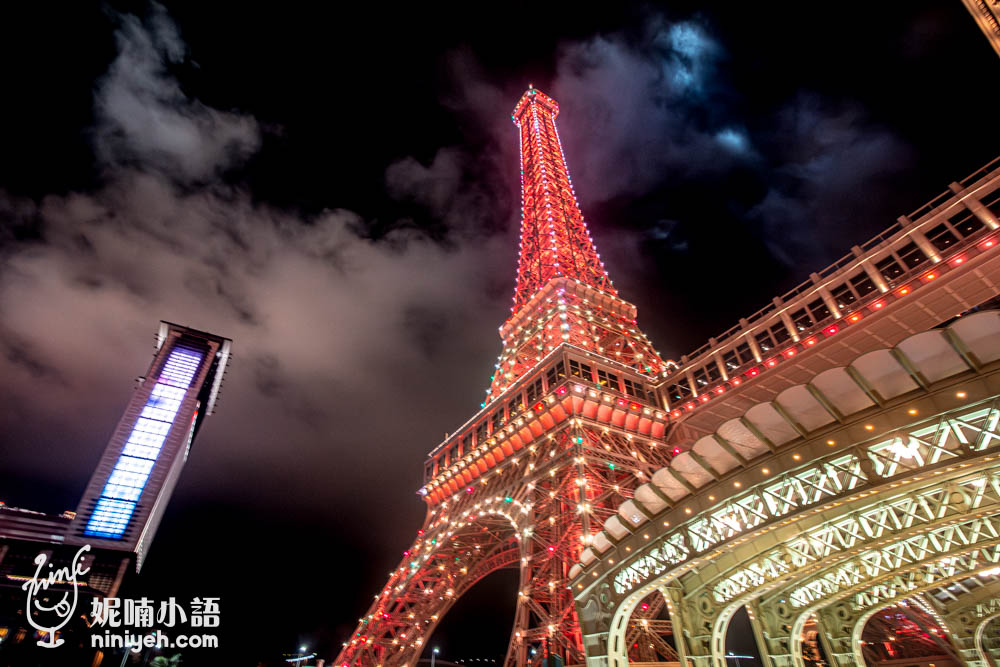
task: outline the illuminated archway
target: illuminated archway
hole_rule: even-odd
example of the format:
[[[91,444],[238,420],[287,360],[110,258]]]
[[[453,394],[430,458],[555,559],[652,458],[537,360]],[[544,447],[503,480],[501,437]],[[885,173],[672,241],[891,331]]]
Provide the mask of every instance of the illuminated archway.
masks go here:
[[[868,667],[877,667],[884,662],[904,659],[923,662],[931,662],[939,667],[957,667],[962,664],[956,650],[948,638],[948,633],[931,609],[919,598],[909,598],[896,604],[883,608],[872,614],[863,627],[860,641],[862,653]]]
[[[421,660],[429,661],[434,650],[438,648],[437,661],[439,665],[443,661],[453,662],[495,659],[500,666],[508,648],[513,634],[517,611],[518,590],[521,582],[520,573],[515,565],[496,569],[469,587],[441,617],[440,621],[425,639]]]

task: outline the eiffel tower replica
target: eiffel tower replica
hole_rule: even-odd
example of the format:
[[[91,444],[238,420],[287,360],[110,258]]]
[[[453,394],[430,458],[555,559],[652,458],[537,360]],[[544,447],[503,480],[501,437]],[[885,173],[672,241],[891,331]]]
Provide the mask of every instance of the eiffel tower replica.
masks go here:
[[[482,409],[433,450],[425,467],[425,484],[419,491],[427,505],[427,516],[413,543],[344,646],[334,665],[380,667],[417,664],[431,634],[455,602],[482,578],[504,567],[520,570],[516,610],[505,665],[584,665],[584,642],[568,582],[582,550],[590,546],[606,521],[621,520],[620,508],[631,499],[635,488],[646,482],[675,455],[663,441],[667,418],[651,387],[668,373],[668,367],[636,324],[636,307],[619,297],[604,268],[579,208],[555,123],[558,103],[537,89],[529,88],[517,103],[511,118],[519,130],[522,198],[520,256],[511,316],[499,330],[504,345]],[[632,503],[624,511],[643,511]]]

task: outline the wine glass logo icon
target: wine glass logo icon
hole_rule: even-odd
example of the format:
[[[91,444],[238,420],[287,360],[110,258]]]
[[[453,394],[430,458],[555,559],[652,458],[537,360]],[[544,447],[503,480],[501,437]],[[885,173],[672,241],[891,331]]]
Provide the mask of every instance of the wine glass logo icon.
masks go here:
[[[37,555],[33,561],[36,566],[35,575],[21,586],[27,593],[25,612],[30,625],[43,634],[42,638],[37,641],[38,646],[45,648],[54,648],[63,644],[65,639],[56,638],[56,632],[64,627],[72,618],[79,600],[79,588],[77,577],[87,574],[91,568],[82,566],[83,555],[91,549],[89,544],[83,546],[78,550],[69,566],[54,568],[49,558],[44,552]],[[49,588],[56,584],[69,584],[69,590],[63,591],[54,604],[37,599],[40,593],[48,592]],[[41,617],[52,625],[42,625],[35,617]],[[46,564],[49,571],[43,574]]]

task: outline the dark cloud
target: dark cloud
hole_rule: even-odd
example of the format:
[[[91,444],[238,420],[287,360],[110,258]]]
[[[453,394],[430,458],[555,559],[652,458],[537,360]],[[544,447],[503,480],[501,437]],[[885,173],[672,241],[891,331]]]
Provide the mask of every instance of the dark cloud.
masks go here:
[[[391,164],[386,168],[385,178],[387,194],[398,200],[417,204],[429,215],[446,239],[471,239],[494,233],[505,228],[516,204],[511,192],[501,186],[509,179],[501,176],[502,165],[486,151],[474,152],[467,147],[452,146],[440,149],[426,166],[413,157],[406,157]]]
[[[566,115],[561,121],[566,144],[572,149],[575,178],[585,199],[600,201],[623,195],[641,195],[668,180],[728,171],[736,164],[754,159],[754,148],[744,129],[712,108],[720,103],[724,82],[717,70],[725,51],[698,22],[689,21],[670,23],[655,16],[641,39],[628,39],[622,35],[603,36],[563,45],[551,90],[557,99],[565,100]]]
[[[770,139],[775,145],[774,155],[780,159],[772,167],[769,180],[772,185],[762,201],[749,212],[749,218],[760,222],[769,248],[779,260],[789,265],[804,264],[820,268],[848,251],[846,239],[864,240],[865,231],[881,224],[888,226],[899,213],[879,204],[881,200],[892,200],[887,195],[904,169],[914,157],[913,150],[893,132],[869,119],[861,109],[852,105],[832,106],[815,95],[803,93],[781,111]]]
[[[640,36],[613,33],[560,44],[556,53],[552,80],[533,82],[561,103],[559,123],[575,181],[584,202],[603,201],[620,195],[642,195],[666,180],[722,171],[754,158],[754,149],[744,128],[713,109],[727,92],[716,71],[725,49],[696,21],[669,22],[659,15],[650,15]],[[505,155],[508,163],[517,161],[509,115],[498,115],[497,109],[511,109],[528,81],[511,88],[494,84],[469,50],[457,50],[448,57],[449,73],[454,87],[445,104],[468,118],[491,138],[491,155]]]

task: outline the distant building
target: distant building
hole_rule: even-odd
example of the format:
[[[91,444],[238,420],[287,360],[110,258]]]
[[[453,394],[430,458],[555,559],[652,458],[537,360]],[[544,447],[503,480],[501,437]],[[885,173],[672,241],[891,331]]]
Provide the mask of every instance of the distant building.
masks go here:
[[[59,515],[50,515],[35,511],[8,506],[0,501],[0,538],[59,543],[64,541],[66,529],[75,517],[75,513],[67,511]]]
[[[146,375],[136,387],[80,502],[76,520],[69,526],[67,544],[90,544],[96,547],[134,552],[139,570],[203,419],[213,411],[229,356],[231,343],[229,339],[163,322],[157,336],[157,351]]]
[[[35,632],[25,617],[26,594],[21,586],[36,574],[35,557],[43,553],[55,569],[69,565],[83,544],[91,547],[83,556],[81,566],[89,571],[78,584],[77,617],[86,615],[95,596],[115,597],[130,569],[139,571],[204,418],[215,410],[232,343],[230,339],[162,321],[156,337],[156,351],[146,375],[140,379],[76,510],[53,515],[0,504],[0,652],[11,665],[33,648]],[[70,638],[87,634],[81,617],[59,633]],[[70,588],[70,584],[58,582],[49,589],[52,600]],[[83,641],[76,641],[77,659],[93,653]],[[69,638],[63,655],[71,665],[75,642]]]

